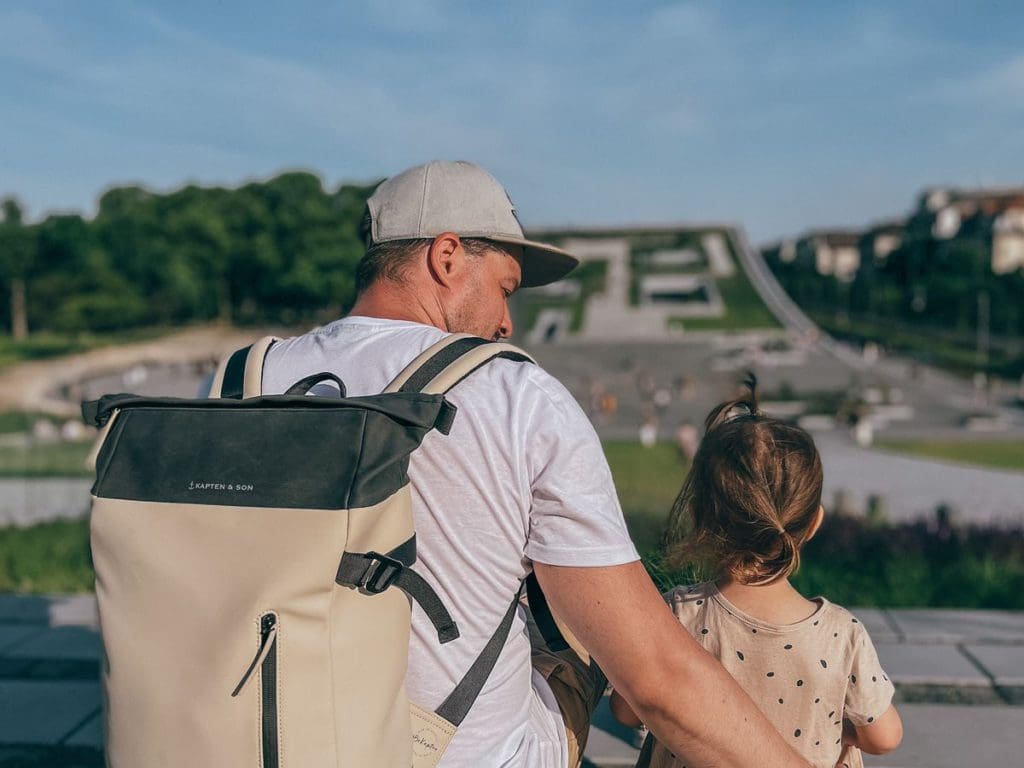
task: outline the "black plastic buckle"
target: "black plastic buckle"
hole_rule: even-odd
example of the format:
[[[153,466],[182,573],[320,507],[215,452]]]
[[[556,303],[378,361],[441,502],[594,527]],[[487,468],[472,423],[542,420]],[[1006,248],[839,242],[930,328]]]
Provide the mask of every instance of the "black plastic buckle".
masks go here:
[[[402,561],[371,551],[363,555],[372,562],[360,579],[358,585],[362,589],[372,594],[379,594],[391,586],[405,567]]]

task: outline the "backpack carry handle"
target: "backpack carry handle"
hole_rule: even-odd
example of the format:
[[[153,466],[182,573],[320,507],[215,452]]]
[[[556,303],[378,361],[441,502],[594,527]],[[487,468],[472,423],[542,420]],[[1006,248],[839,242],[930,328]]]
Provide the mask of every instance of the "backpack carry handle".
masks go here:
[[[336,375],[330,372],[320,372],[306,377],[298,381],[292,385],[285,391],[284,395],[306,395],[315,386],[325,381],[331,381],[336,384],[340,392],[340,397],[344,398],[347,394],[347,390],[343,381]]]
[[[235,399],[257,397],[262,394],[262,379],[264,359],[270,348],[280,338],[272,336],[266,336],[249,346],[245,347],[222,359],[214,375],[208,397],[213,398],[230,398]]]

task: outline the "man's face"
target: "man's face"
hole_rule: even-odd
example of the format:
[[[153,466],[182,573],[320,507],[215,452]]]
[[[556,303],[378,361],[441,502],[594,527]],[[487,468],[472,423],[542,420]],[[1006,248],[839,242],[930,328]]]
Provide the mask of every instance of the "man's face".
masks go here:
[[[500,250],[496,247],[476,256],[467,255],[467,277],[460,285],[447,312],[447,326],[449,331],[455,333],[467,333],[488,339],[497,340],[511,336],[513,329],[508,303],[509,296],[518,289],[522,275],[521,264],[523,256],[522,246],[502,245]]]

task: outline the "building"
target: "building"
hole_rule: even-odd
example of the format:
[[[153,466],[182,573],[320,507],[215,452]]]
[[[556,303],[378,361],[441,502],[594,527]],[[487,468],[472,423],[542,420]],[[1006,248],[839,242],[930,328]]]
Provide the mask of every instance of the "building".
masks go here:
[[[927,190],[920,195],[917,209],[912,218],[918,232],[926,230],[933,239],[940,242],[969,241],[981,246],[990,256],[990,266],[993,273],[999,275],[1011,273],[1024,267],[1024,187],[1000,189],[963,190],[950,188],[938,188]]]

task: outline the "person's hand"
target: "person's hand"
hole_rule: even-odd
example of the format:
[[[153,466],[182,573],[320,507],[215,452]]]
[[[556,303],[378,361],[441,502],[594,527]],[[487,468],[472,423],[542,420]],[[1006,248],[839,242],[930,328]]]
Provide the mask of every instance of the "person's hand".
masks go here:
[[[850,743],[844,743],[842,751],[836,763],[835,768],[852,768],[856,765],[862,765],[862,761],[854,762],[854,752],[858,749]],[[844,724],[844,732],[845,730],[845,722]]]

